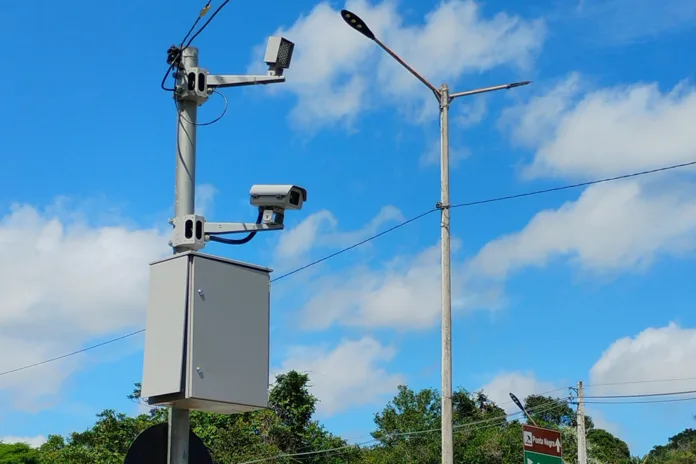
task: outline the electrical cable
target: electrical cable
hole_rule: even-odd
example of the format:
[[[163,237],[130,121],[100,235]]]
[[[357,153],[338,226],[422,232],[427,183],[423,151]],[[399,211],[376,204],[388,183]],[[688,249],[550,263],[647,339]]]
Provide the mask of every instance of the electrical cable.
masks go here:
[[[229,239],[216,236],[218,235],[229,234],[230,232],[217,232],[208,233],[209,239],[211,241],[225,244],[234,245],[240,245],[245,244],[252,240],[256,235],[258,231],[252,231],[245,237],[241,239]],[[263,211],[260,207],[258,215],[256,222],[257,225],[261,223],[263,215]]]
[[[419,215],[398,224],[379,233],[338,251],[323,257],[279,276],[271,280],[272,283],[288,277],[309,268],[363,245],[407,225],[420,219],[438,210],[434,208]]]
[[[184,44],[200,21],[203,16],[207,13],[213,0],[208,0],[207,4],[202,9],[186,35],[182,40],[178,48],[176,47],[171,47],[168,52],[171,61],[168,69],[164,75],[161,84],[161,88],[166,91],[175,91],[175,88],[167,88],[165,85],[166,80],[169,76],[173,68],[179,64],[179,58],[180,60]]]
[[[255,460],[241,462],[240,464],[254,464],[278,459],[302,457],[329,453],[356,448],[382,441],[379,439],[373,439],[359,443],[346,445],[329,449],[290,454],[281,454],[269,457],[260,458]],[[503,421],[515,416],[522,414],[522,411],[514,413],[464,424],[460,424],[452,428],[456,430],[462,430],[467,427],[476,430],[502,425]],[[550,401],[529,409],[528,411],[543,412],[559,408],[566,405],[567,401],[562,401],[562,405],[555,401]],[[439,428],[433,429],[423,430],[411,432],[398,432],[390,435],[390,437],[403,436],[408,436],[439,431],[442,430]],[[499,424],[489,425],[494,421],[499,421]],[[474,427],[482,424],[489,424],[483,427]]]
[[[89,346],[82,349],[65,354],[39,362],[27,365],[17,368],[2,372],[0,372],[0,376],[11,374],[17,372],[56,361],[104,346],[116,342],[145,332],[145,328],[119,337],[108,340],[104,342]]]
[[[451,205],[450,209],[473,206],[515,199],[549,193],[572,189],[583,187],[625,179],[637,177],[696,165],[696,161],[692,161],[684,163],[648,170],[617,176],[600,179],[557,187],[546,189],[499,197],[476,201]]]
[[[173,68],[178,65],[184,50],[190,46],[193,41],[209,24],[212,20],[230,0],[225,0],[213,13],[209,18],[192,37],[191,34],[200,21],[207,13],[213,0],[209,0],[201,11],[186,35],[176,50],[172,47],[169,51],[169,58],[171,62],[161,82],[161,88],[166,91],[175,91],[175,88],[169,88],[165,86],[166,80],[169,76]]]
[[[688,401],[692,401],[696,400],[696,397],[691,397],[689,398],[677,398],[658,400],[649,400],[641,401],[637,400],[623,401],[585,401],[584,404],[591,404],[596,405],[607,404],[612,405],[629,404],[640,404],[663,403],[679,402]]]
[[[632,398],[654,397],[663,396],[672,396],[690,394],[696,394],[696,390],[691,390],[689,391],[666,392],[654,393],[642,394],[620,395],[615,395],[593,396],[584,396],[585,399],[609,399]]]
[[[555,192],[600,183],[640,176],[696,165],[696,161],[668,166],[661,168],[633,173],[629,174],[582,183],[563,186],[550,189],[541,190],[478,201],[453,205],[452,208],[464,207],[503,201]],[[436,207],[421,214],[396,225],[377,234],[367,238],[355,244],[316,260],[271,280],[271,282],[275,282],[305,270],[383,236],[420,219],[438,210]],[[103,344],[91,346],[77,352],[71,353],[35,364],[18,368],[8,371],[0,372],[0,376],[19,371],[32,367],[44,364],[99,347],[109,343],[123,339],[144,332],[144,328],[142,330],[116,338]],[[591,386],[598,386],[602,384],[596,384]]]
[[[204,123],[195,123],[184,117],[182,113],[179,113],[179,117],[186,122],[193,125],[198,126],[208,126],[213,124],[217,122],[223,118],[228,110],[228,100],[226,96],[222,93],[216,90],[213,90],[213,94],[214,93],[222,97],[224,101],[224,107],[222,113],[218,116],[212,120]],[[178,106],[175,100],[175,104],[178,112]]]
[[[672,382],[691,381],[695,381],[696,377],[690,377],[686,378],[681,378],[659,379],[647,380],[625,381],[621,382],[601,383],[584,385],[585,390],[586,389],[594,387],[607,386],[628,385],[633,384],[654,383],[665,382]]]
[[[191,36],[187,44],[182,48],[184,49],[188,48],[191,44],[205,29],[220,11],[228,4],[230,0],[224,0],[222,4],[214,11],[208,19],[198,31]],[[208,5],[211,3],[208,1]]]

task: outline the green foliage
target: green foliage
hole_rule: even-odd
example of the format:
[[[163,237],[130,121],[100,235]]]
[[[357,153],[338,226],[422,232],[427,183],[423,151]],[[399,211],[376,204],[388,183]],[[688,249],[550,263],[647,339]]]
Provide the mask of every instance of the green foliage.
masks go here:
[[[667,444],[663,446],[655,446],[646,457],[645,461],[651,464],[691,464],[696,463],[696,429],[687,429],[682,432],[674,436],[670,437]]]
[[[278,376],[269,396],[269,409],[233,416],[193,411],[191,415],[191,426],[209,449],[216,464],[232,464],[266,458],[269,464],[296,462],[319,464],[440,464],[441,435],[440,430],[440,394],[434,389],[413,390],[401,385],[396,395],[374,418],[373,444],[364,447],[349,446],[345,440],[332,434],[313,418],[318,400],[309,392],[309,375],[292,371]],[[21,444],[0,444],[0,464],[122,464],[127,450],[137,435],[150,426],[166,420],[166,410],[152,407],[150,412],[133,417],[110,410],[98,414],[96,424],[88,430],[65,437],[53,435],[37,450]],[[522,423],[508,419],[504,411],[481,392],[472,393],[460,388],[453,393],[453,410],[455,461],[459,464],[519,464],[522,454]],[[550,397],[534,395],[525,399],[524,404],[538,425],[558,430],[562,433],[565,463],[576,463],[575,413],[565,401]],[[596,428],[588,417],[587,426],[588,456],[590,464],[644,464],[646,460],[630,456],[628,445],[607,431]],[[655,447],[647,457],[648,464],[696,464],[696,430],[688,429],[670,439],[667,445]],[[129,398],[141,404],[140,385],[136,384]],[[285,456],[299,453],[296,457]]]
[[[0,442],[0,464],[40,464],[40,457],[38,451],[23,443],[7,444]]]
[[[605,430],[599,429],[593,429],[588,431],[587,436],[588,446],[594,457],[596,459],[604,464],[630,464],[631,457],[628,445],[621,440]]]

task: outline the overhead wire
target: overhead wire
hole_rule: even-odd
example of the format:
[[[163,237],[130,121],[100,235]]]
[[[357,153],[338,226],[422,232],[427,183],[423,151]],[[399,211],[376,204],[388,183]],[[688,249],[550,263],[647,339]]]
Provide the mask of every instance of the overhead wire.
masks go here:
[[[562,186],[516,194],[476,201],[456,204],[450,206],[451,209],[463,207],[467,207],[497,202],[521,198],[572,189],[631,178],[682,168],[692,166],[696,166],[696,160],[689,162],[683,163],[647,170],[616,176]]]
[[[141,333],[145,332],[145,329],[141,329],[94,345],[89,346],[79,350],[68,353],[52,358],[6,371],[0,372],[0,376],[3,376],[46,364],[89,351],[97,348],[123,340]]]
[[[692,162],[677,164],[655,169],[636,172],[629,174],[569,185],[517,194],[452,205],[451,208],[466,207],[539,195],[597,184],[652,174],[696,165],[696,160]],[[438,210],[437,208],[433,208],[354,244],[349,246],[274,278],[270,282],[276,282],[324,262],[365,244],[423,218]],[[142,329],[116,338],[106,342],[95,345],[70,353],[29,365],[20,367],[6,371],[0,372],[1,376],[38,366],[62,359],[112,343],[116,341],[122,340],[146,331]],[[225,1],[216,12],[227,3]]]
[[[350,444],[323,450],[310,451],[301,453],[296,453],[280,454],[248,461],[244,461],[238,464],[254,464],[278,459],[314,456],[321,454],[333,453],[339,451],[354,449],[358,449],[362,446],[368,445],[383,441],[382,439],[373,439],[354,444]],[[453,427],[455,433],[469,427],[473,430],[478,430],[501,425],[514,416],[518,416],[523,413],[521,411],[513,413],[463,424],[459,424]],[[550,401],[529,409],[528,411],[541,412],[556,409],[568,403],[564,400],[560,400],[560,405],[558,401]],[[386,438],[417,435],[426,433],[439,432],[441,428],[435,428],[431,429],[409,432],[398,432],[390,434]],[[500,423],[490,424],[496,421]],[[475,427],[482,425],[484,427]]]
[[[696,381],[696,377],[688,377],[686,378],[679,378],[659,379],[641,380],[625,381],[617,382],[601,383],[583,385],[586,390],[587,389],[595,387],[608,386],[614,386],[636,384],[652,383],[671,382]]]
[[[207,14],[211,6],[212,0],[208,0],[208,1],[201,11],[186,35],[178,47],[174,47],[170,48],[170,58],[171,62],[168,69],[164,75],[161,84],[161,88],[166,91],[175,91],[175,88],[169,88],[165,86],[166,81],[174,67],[178,65],[184,50],[190,46],[194,39],[198,37],[214,18],[229,2],[229,0],[224,0],[222,4],[215,10],[199,30],[194,33],[193,32],[195,28],[203,17]],[[176,50],[172,50],[172,48],[177,48]]]
[[[692,401],[696,400],[696,396],[692,397],[686,398],[676,398],[656,400],[640,400],[618,401],[584,401],[584,404],[602,405],[603,404],[614,405],[618,405],[625,404],[623,405],[641,404],[664,403],[681,402],[688,401]]]
[[[666,392],[652,393],[639,394],[621,395],[609,395],[591,396],[585,395],[583,399],[610,399],[633,398],[653,397],[668,396],[673,396],[691,394],[696,394],[696,390],[689,390],[687,391]]]

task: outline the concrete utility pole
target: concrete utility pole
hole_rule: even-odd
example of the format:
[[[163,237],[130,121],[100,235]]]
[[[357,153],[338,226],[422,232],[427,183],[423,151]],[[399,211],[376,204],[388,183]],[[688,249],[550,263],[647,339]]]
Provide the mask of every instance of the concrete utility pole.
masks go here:
[[[342,10],[341,15],[345,22],[352,28],[374,42],[427,87],[437,98],[440,111],[441,157],[441,199],[436,206],[441,212],[441,257],[442,337],[442,377],[442,464],[453,464],[452,381],[451,289],[450,240],[450,201],[449,178],[449,110],[451,101],[456,98],[494,91],[508,89],[529,84],[529,81],[501,85],[462,92],[450,93],[448,86],[444,84],[438,89],[416,71],[380,40],[376,36],[362,19],[350,11]]]
[[[587,455],[586,438],[585,423],[583,382],[579,381],[577,387],[578,406],[577,407],[577,416],[576,420],[577,424],[577,448],[578,464],[587,464]]]
[[[453,463],[453,445],[452,364],[451,296],[450,229],[449,148],[449,114],[450,96],[447,84],[442,84],[439,90],[440,96],[440,121],[441,155],[440,163],[441,171],[441,199],[440,203],[441,221],[441,301],[442,308],[441,321],[441,357],[441,377],[442,399],[441,411],[442,429],[442,463],[448,464]]]
[[[269,75],[210,75],[206,69],[198,67],[198,48],[185,46],[182,50],[175,50],[173,66],[175,70],[176,84],[174,95],[177,107],[177,135],[175,185],[175,217],[169,222],[175,227],[171,244],[175,254],[199,250],[205,246],[205,241],[215,239],[223,243],[238,244],[247,242],[216,238],[214,234],[240,233],[270,230],[279,230],[283,228],[282,219],[275,221],[273,216],[284,208],[266,209],[263,223],[252,224],[236,223],[205,223],[205,218],[195,215],[196,148],[197,114],[198,106],[206,102],[209,96],[219,88],[278,83],[284,82],[283,70],[289,67],[294,48],[293,43],[281,37],[270,37],[265,59],[269,67]],[[169,411],[168,464],[189,464],[189,435],[190,425],[188,409],[178,408],[175,401]],[[260,186],[276,193],[277,202],[285,201],[286,196],[296,190],[306,198],[306,190],[293,186]],[[287,208],[299,209],[302,203],[295,203]],[[287,192],[279,190],[275,187],[287,188]]]

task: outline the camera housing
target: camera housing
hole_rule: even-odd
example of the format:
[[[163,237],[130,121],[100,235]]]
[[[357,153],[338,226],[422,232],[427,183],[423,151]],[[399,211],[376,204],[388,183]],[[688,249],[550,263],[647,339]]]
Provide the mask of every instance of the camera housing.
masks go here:
[[[282,76],[284,69],[289,69],[295,45],[293,42],[279,36],[273,36],[268,39],[267,47],[264,59],[265,63],[269,66],[269,74],[275,76]]]
[[[265,210],[274,210],[277,212],[281,212],[285,210],[300,210],[307,199],[307,192],[304,188],[293,185],[253,185],[249,193],[251,205],[256,206]]]

